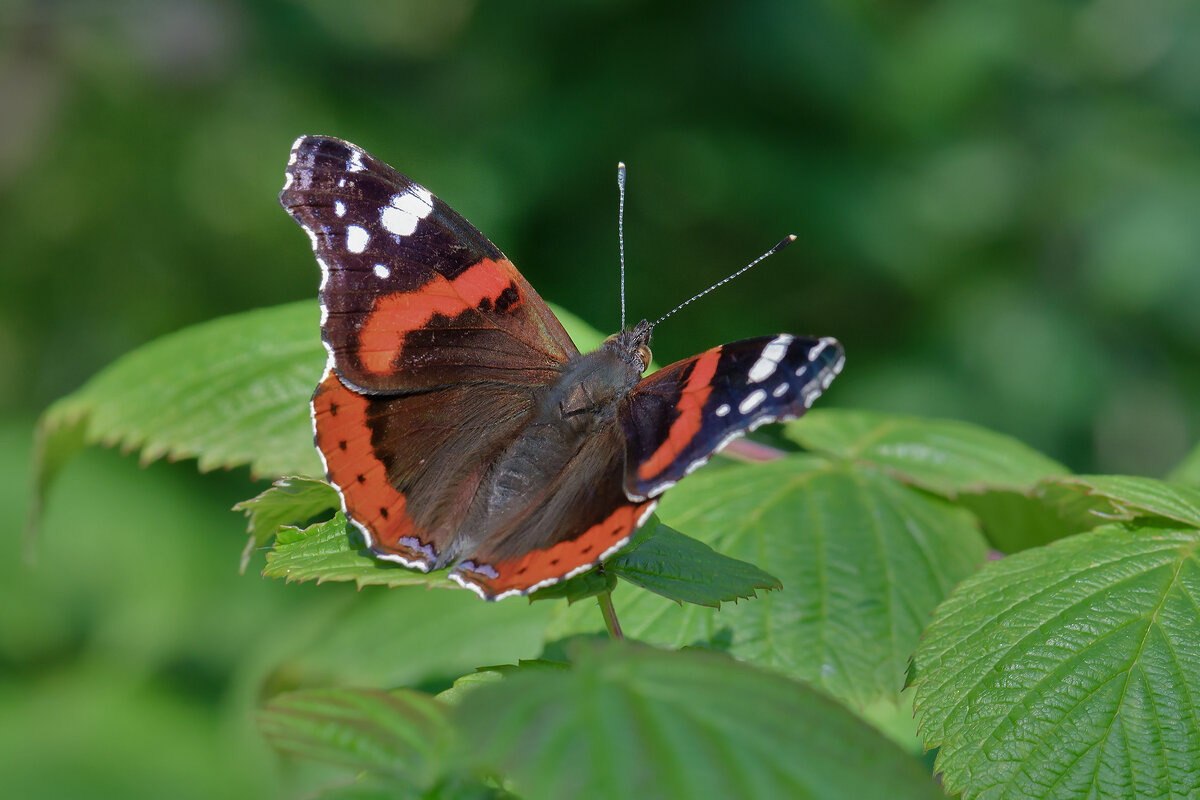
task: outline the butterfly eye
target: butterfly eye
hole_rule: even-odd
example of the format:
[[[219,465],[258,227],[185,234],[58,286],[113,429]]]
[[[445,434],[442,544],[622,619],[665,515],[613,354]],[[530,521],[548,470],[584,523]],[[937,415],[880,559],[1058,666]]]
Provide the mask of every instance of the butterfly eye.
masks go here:
[[[638,346],[637,355],[643,364],[643,368],[648,367],[652,358],[652,354],[650,348],[645,345]]]

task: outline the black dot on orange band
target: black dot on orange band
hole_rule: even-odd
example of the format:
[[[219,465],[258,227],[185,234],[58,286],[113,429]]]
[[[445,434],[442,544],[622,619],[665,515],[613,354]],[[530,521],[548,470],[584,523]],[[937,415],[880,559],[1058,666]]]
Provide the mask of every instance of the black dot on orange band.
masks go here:
[[[495,310],[501,313],[506,313],[512,308],[518,304],[520,296],[517,288],[515,282],[510,282],[509,286],[501,292],[495,302]]]
[[[347,450],[347,441],[343,440],[339,442],[339,448],[344,451]]]
[[[389,515],[387,507],[380,507],[379,513],[383,519],[387,519]]]
[[[559,563],[559,559],[556,558],[549,561],[549,564],[552,566],[556,565]]]
[[[356,476],[359,483],[365,483],[366,480],[364,474],[360,474]]]
[[[581,550],[581,554],[586,554],[590,552],[593,548],[593,545],[589,545]]]
[[[336,402],[330,402],[330,416],[334,416],[337,414],[339,406]]]
[[[516,570],[515,574],[519,575],[525,573],[528,569],[525,567],[520,568],[522,569]]]

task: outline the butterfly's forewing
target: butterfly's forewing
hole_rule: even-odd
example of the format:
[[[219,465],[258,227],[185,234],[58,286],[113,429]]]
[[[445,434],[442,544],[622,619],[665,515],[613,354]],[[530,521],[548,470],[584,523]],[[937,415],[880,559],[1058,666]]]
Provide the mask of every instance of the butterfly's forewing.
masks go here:
[[[655,497],[708,460],[711,455],[733,439],[765,423],[801,417],[842,368],[844,357],[841,345],[832,338],[814,339],[783,334],[728,343],[663,368],[639,382],[620,409],[619,416],[626,441],[625,489],[631,498]]]
[[[502,252],[452,209],[422,187],[353,144],[329,137],[301,137],[293,145],[280,202],[310,237],[322,274],[322,334],[337,374],[349,387],[367,392],[411,391],[465,381],[544,385],[557,377],[558,367],[577,351],[555,316]]]

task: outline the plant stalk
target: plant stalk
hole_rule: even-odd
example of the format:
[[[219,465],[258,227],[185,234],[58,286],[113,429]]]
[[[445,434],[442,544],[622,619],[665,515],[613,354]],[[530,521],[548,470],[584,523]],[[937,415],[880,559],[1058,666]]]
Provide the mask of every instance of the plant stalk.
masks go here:
[[[622,640],[624,637],[612,602],[611,591],[609,591],[596,596],[608,631],[611,637],[616,640]]]

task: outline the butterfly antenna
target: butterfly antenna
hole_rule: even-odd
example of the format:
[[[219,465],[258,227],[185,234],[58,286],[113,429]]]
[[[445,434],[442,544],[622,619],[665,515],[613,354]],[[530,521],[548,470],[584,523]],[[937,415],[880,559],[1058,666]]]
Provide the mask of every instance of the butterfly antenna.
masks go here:
[[[618,231],[620,262],[620,284],[621,318],[620,331],[625,329],[625,261],[623,231],[623,214],[625,201],[626,169],[624,162],[618,162],[619,209],[618,220]]]
[[[796,240],[795,234],[787,236],[767,251],[742,268],[690,298],[665,314],[653,323],[652,327],[656,326],[686,306],[714,290],[738,277],[768,257],[778,252]]]

